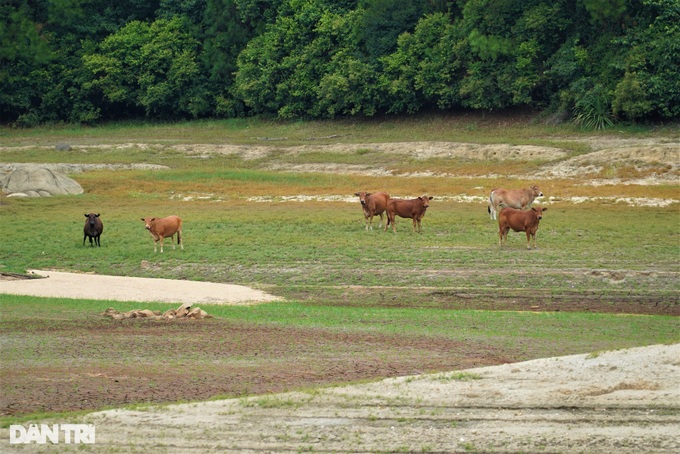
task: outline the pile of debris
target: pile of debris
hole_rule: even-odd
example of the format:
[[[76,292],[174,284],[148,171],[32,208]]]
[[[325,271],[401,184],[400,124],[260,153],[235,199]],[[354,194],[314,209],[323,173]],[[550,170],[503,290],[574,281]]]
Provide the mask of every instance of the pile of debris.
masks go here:
[[[120,312],[112,308],[108,308],[102,315],[118,320],[133,318],[150,318],[158,320],[183,319],[198,319],[211,318],[213,317],[203,310],[197,307],[193,308],[191,303],[185,303],[177,309],[170,309],[161,314],[161,311],[154,311],[147,309],[137,309],[126,312]]]

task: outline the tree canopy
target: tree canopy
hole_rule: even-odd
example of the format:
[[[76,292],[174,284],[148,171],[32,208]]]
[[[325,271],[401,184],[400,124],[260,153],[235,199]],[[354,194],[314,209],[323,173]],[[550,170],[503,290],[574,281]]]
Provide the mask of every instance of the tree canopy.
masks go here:
[[[416,0],[406,3],[394,0],[122,0],[113,3],[100,0],[9,0],[0,6],[0,122],[24,126],[53,122],[86,123],[132,118],[166,119],[223,118],[251,115],[267,115],[282,118],[330,118],[465,108],[486,110],[522,106],[567,114],[587,127],[604,127],[616,121],[630,122],[680,118],[680,0]]]

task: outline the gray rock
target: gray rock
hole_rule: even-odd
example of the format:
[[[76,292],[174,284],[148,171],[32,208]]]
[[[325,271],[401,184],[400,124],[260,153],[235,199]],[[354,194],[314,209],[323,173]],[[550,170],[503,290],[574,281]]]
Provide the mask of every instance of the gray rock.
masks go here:
[[[10,195],[18,195],[23,194],[30,197],[46,197],[54,195],[76,194],[80,194],[84,192],[82,187],[74,180],[47,167],[39,164],[25,164],[16,167],[13,171],[0,177],[0,187],[3,193]]]

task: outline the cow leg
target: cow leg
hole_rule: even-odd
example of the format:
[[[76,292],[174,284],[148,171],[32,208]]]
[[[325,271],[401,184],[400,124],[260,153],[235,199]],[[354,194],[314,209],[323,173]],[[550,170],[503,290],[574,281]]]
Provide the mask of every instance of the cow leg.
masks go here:
[[[181,250],[183,250],[183,243],[181,239],[181,229],[179,229],[177,233],[177,242],[180,246]]]
[[[367,223],[366,230],[372,230],[373,217],[373,213],[372,215],[371,213],[367,219]]]
[[[507,235],[509,231],[509,227],[505,228],[507,229],[500,228],[499,231],[499,247],[501,247],[503,246],[503,242],[507,243]]]
[[[491,209],[490,216],[491,214],[493,220],[497,220],[498,210],[499,212],[500,205],[497,201],[493,201],[491,205]]]
[[[383,223],[383,213],[380,213],[379,216],[380,218],[380,222],[378,228],[382,227]]]
[[[528,230],[526,231],[527,243],[527,249],[531,249],[530,244],[530,240],[532,235],[530,231]]]

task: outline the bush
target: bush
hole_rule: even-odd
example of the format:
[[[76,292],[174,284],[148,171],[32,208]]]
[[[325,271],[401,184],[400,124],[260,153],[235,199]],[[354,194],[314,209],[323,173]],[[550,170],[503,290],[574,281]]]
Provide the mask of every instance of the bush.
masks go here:
[[[586,93],[576,101],[574,109],[575,116],[574,121],[584,129],[593,130],[601,130],[614,125],[614,118],[611,112],[611,107],[610,97],[602,86],[598,85]]]

